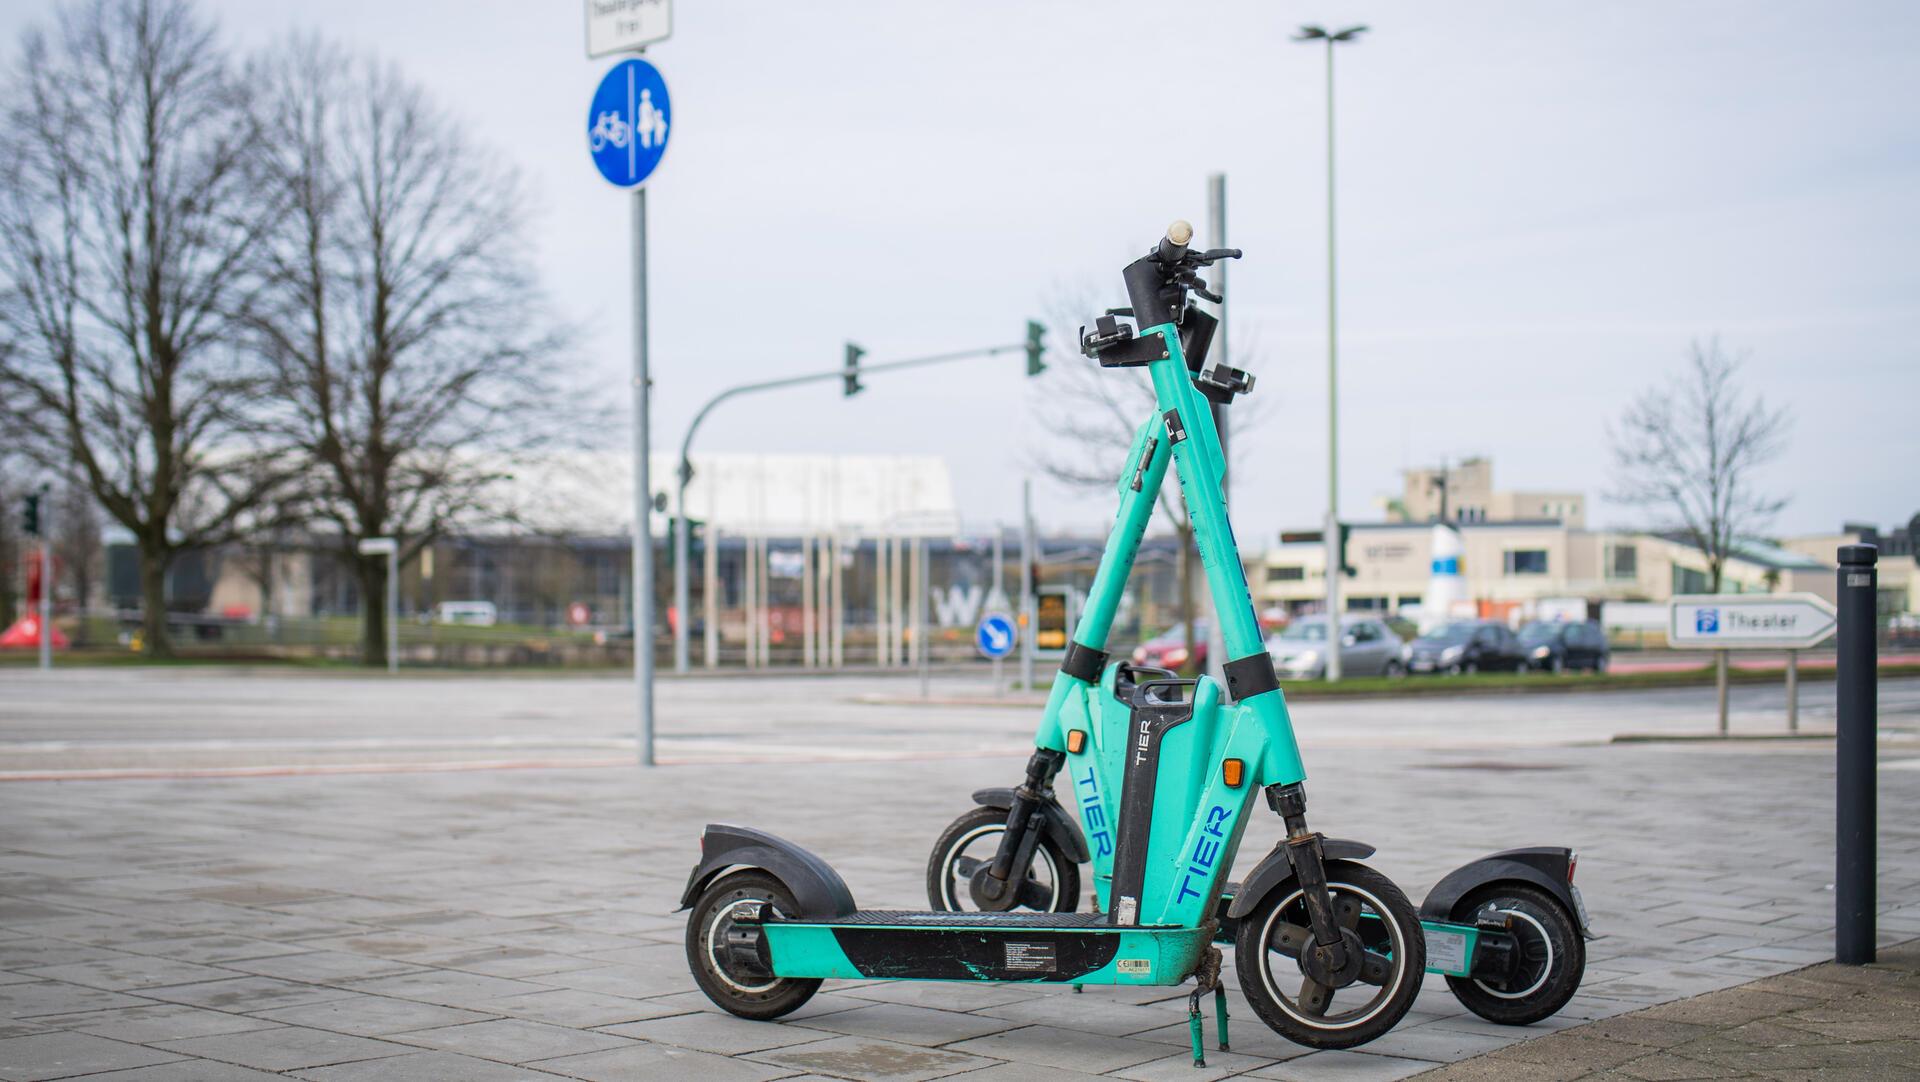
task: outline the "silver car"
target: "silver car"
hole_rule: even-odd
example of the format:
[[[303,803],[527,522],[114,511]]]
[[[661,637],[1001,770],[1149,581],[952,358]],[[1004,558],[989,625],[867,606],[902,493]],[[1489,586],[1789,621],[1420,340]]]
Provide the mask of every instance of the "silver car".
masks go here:
[[[1342,620],[1341,661],[1343,675],[1358,676],[1373,675],[1402,676],[1405,672],[1402,640],[1380,619],[1361,616],[1348,616]],[[1324,616],[1305,616],[1298,618],[1267,640],[1266,645],[1281,679],[1318,679],[1324,677],[1328,652],[1328,622]]]

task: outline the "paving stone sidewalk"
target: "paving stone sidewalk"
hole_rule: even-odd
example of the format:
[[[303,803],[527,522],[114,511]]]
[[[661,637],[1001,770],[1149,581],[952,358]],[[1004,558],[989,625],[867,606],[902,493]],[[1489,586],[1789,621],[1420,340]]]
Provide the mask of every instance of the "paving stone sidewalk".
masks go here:
[[[1521,1032],[1466,1015],[1436,979],[1397,1031],[1359,1051],[1309,1053],[1267,1031],[1233,992],[1234,1050],[1190,1067],[1181,990],[835,982],[783,1023],[749,1023],[714,1011],[687,977],[677,903],[703,822],[732,819],[772,827],[829,859],[868,907],[922,905],[927,845],[974,788],[1017,779],[1021,760],[1007,757],[874,764],[784,763],[720,766],[0,784],[0,1081],[94,1076],[126,1082],[574,1079],[740,1082],[822,1078],[900,1082],[956,1076],[979,1082],[1066,1079],[1397,1079],[1496,1050],[1524,1038],[1801,968],[1830,956],[1831,753],[1757,748],[1588,747],[1454,753],[1348,748],[1316,753],[1311,791],[1317,827],[1381,845],[1374,863],[1417,898],[1450,867],[1507,844],[1564,840],[1582,848],[1580,879],[1599,928],[1584,989],[1561,1017]],[[1920,935],[1920,823],[1890,813],[1882,819],[1882,927],[1894,941]],[[1920,771],[1891,764],[1882,776],[1884,808],[1920,803]],[[1279,824],[1257,817],[1241,853],[1242,874],[1276,840]]]
[[[1878,963],[1861,968],[1824,964],[1573,1028],[1420,1075],[1423,1082],[1482,1082],[1518,1078],[1565,1080],[1817,1079],[1920,1080],[1920,943],[1919,939],[1878,951]]]

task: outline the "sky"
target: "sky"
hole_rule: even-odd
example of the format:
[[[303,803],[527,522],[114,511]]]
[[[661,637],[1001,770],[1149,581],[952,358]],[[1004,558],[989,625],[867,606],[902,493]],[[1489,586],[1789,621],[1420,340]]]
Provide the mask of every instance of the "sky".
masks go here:
[[[672,38],[648,50],[673,92],[672,143],[648,190],[655,453],[671,453],[699,405],[731,384],[837,367],[848,340],[879,361],[1010,342],[1062,292],[1125,303],[1118,271],[1180,216],[1204,223],[1206,176],[1228,175],[1229,241],[1247,252],[1230,270],[1229,333],[1257,378],[1258,421],[1236,430],[1235,520],[1244,543],[1321,521],[1327,493],[1325,50],[1288,40],[1301,22],[1371,27],[1336,58],[1341,510],[1351,520],[1377,519],[1404,466],[1490,454],[1498,487],[1587,491],[1594,525],[1645,526],[1647,513],[1608,502],[1607,427],[1637,391],[1673,377],[1694,338],[1746,355],[1750,389],[1794,413],[1791,445],[1760,481],[1791,500],[1774,533],[1830,532],[1844,520],[1898,525],[1920,509],[1920,64],[1920,5],[1896,2],[1188,2],[760,3],[677,0]],[[625,400],[631,363],[629,197],[599,179],[585,149],[586,105],[609,60],[586,60],[580,4],[463,0],[206,0],[236,49],[256,48],[293,29],[315,29],[396,62],[456,116],[477,148],[518,168],[533,192],[539,268],[561,313],[586,328],[575,366],[590,399]],[[962,516],[971,527],[1018,520],[1020,485],[1047,448],[1060,375],[1029,380],[1017,355],[871,378],[852,400],[830,383],[726,403],[703,425],[702,450],[940,454],[950,463]],[[1036,501],[1044,528],[1104,530],[1113,493],[1069,491],[1040,479]],[[54,3],[19,0],[0,10],[0,41],[50,17]],[[1056,331],[1051,365],[1091,365]],[[611,449],[627,445],[625,427],[593,434]]]

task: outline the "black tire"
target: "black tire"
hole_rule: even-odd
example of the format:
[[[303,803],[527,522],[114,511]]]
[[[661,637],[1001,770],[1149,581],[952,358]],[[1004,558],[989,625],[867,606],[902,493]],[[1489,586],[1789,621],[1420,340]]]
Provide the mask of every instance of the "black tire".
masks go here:
[[[1398,679],[1406,676],[1406,670],[1403,664],[1397,660],[1389,660],[1384,669],[1384,675],[1390,679]]]
[[[1008,811],[981,805],[960,816],[943,831],[931,850],[927,871],[928,902],[934,911],[977,911],[967,887],[971,872],[962,873],[952,867],[957,859],[976,859],[981,850],[991,855],[1006,827]],[[1014,907],[1048,912],[1073,912],[1080,901],[1080,873],[1078,865],[1051,839],[1043,834],[1036,846],[1027,881],[1047,897],[1030,899],[1043,905],[1022,903]],[[1037,881],[1030,874],[1037,868],[1046,874]],[[964,857],[967,850],[974,849],[975,858]]]
[[[776,877],[755,868],[722,876],[703,891],[689,915],[686,938],[688,964],[699,988],[716,1004],[734,1015],[755,1020],[771,1020],[793,1012],[809,1000],[821,986],[821,979],[779,978],[764,972],[749,973],[723,963],[712,943],[716,932],[723,932],[728,922],[728,911],[742,902],[759,902],[786,916],[798,912],[792,895]]]
[[[1470,660],[1464,663],[1461,667],[1461,671],[1468,675],[1476,675],[1481,670],[1478,661]]]
[[[1520,941],[1524,969],[1516,982],[1524,982],[1520,988],[1498,989],[1473,978],[1447,976],[1448,987],[1464,1006],[1486,1020],[1505,1025],[1527,1025],[1552,1016],[1570,1000],[1580,986],[1585,964],[1584,942],[1574,918],[1559,901],[1540,888],[1521,883],[1499,883],[1471,892],[1453,909],[1456,922],[1471,923],[1477,914],[1490,906],[1513,917],[1513,932]]]
[[[1235,941],[1236,966],[1243,995],[1260,1019],[1283,1037],[1307,1047],[1342,1050],[1366,1043],[1390,1031],[1414,1003],[1424,976],[1426,940],[1415,909],[1398,887],[1381,874],[1359,863],[1336,861],[1327,864],[1327,875],[1337,912],[1349,914],[1342,923],[1356,931],[1381,982],[1365,980],[1329,991],[1302,976],[1297,958],[1311,937],[1297,881],[1289,879],[1277,886],[1239,923]],[[1343,995],[1357,1001],[1360,994],[1349,989],[1378,989],[1356,1007],[1336,1012],[1334,1000]],[[1307,1006],[1321,993],[1326,995],[1317,1014]],[[1291,995],[1281,988],[1298,987]]]

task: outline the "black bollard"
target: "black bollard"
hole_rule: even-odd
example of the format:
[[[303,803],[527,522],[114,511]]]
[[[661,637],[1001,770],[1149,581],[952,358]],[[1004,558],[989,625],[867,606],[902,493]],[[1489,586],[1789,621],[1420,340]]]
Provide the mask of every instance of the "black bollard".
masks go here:
[[[1877,726],[1876,574],[1877,548],[1871,544],[1841,546],[1838,555],[1836,820],[1837,824],[1836,899],[1836,962],[1863,966],[1875,961]]]

